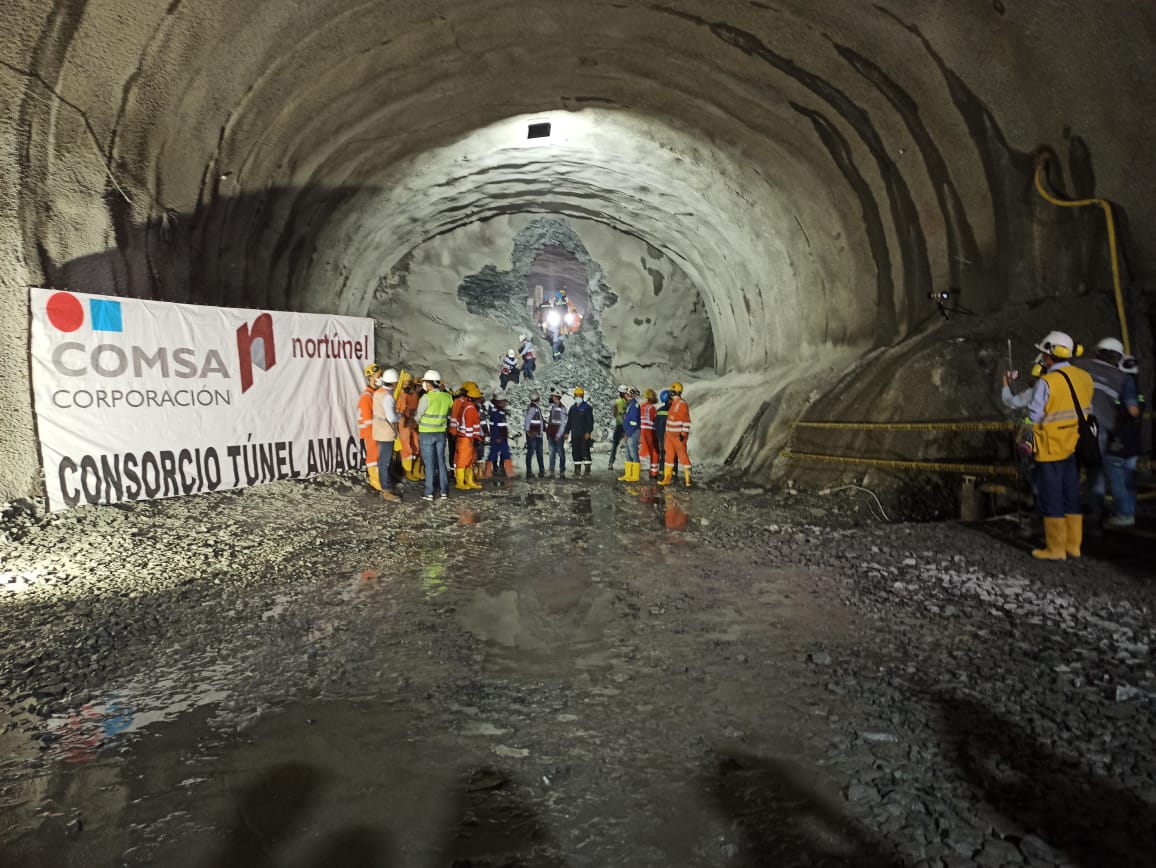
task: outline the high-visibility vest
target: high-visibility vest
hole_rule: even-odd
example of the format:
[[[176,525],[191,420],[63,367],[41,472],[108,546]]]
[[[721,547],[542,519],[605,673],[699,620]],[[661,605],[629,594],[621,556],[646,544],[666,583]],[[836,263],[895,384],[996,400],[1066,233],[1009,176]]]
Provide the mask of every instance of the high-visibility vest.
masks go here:
[[[1094,384],[1091,374],[1067,364],[1062,370],[1051,370],[1040,377],[1048,384],[1049,394],[1042,420],[1033,427],[1033,436],[1036,461],[1045,463],[1065,460],[1075,453],[1078,440],[1078,415],[1072,399],[1072,391],[1062,374],[1067,374],[1079,400],[1085,416],[1090,414],[1093,400]]]
[[[653,430],[657,408],[654,404],[647,402],[642,405],[641,410],[641,429],[644,431]]]
[[[360,438],[364,440],[372,440],[373,414],[373,399],[374,389],[368,384],[360,396],[358,405],[359,413],[358,430]]]
[[[448,420],[453,401],[452,397],[448,393],[438,390],[432,390],[426,393],[427,403],[426,409],[419,422],[418,429],[420,433],[445,433],[448,426]]]
[[[667,415],[666,434],[671,435],[689,435],[691,424],[688,404],[681,397],[675,396],[672,400],[670,409]]]
[[[480,438],[481,432],[480,415],[476,406],[471,400],[465,406],[462,411],[459,421],[458,436],[464,438],[475,439]]]

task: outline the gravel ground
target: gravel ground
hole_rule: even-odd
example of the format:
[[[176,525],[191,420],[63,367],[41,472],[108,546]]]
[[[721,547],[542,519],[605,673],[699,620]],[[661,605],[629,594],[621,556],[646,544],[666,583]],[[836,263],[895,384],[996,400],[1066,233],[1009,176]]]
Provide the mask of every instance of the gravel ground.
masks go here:
[[[1136,541],[1099,548],[1106,556],[1051,566],[1034,561],[1011,525],[883,524],[859,495],[810,497],[716,484],[685,491],[621,485],[598,472],[589,480],[504,482],[441,504],[383,505],[356,479],[339,477],[177,500],[47,515],[29,503],[5,508],[0,556],[0,740],[0,863],[16,865],[830,865],[853,866],[1156,865],[1156,754],[1151,719],[1156,689],[1151,552]]]

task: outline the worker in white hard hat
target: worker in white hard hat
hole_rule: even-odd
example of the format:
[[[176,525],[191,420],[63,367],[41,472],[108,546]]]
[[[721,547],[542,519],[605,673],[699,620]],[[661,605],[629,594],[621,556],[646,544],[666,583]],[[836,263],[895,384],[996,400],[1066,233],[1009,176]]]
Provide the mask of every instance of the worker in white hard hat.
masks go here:
[[[613,468],[619,446],[624,436],[623,420],[629,400],[628,395],[629,387],[625,385],[619,385],[617,389],[617,396],[613,403],[612,407],[615,423],[610,454],[608,462],[608,470]]]
[[[543,409],[540,404],[540,393],[536,391],[530,395],[530,401],[525,414],[523,427],[526,437],[526,478],[530,479],[532,475],[532,460],[536,457],[538,465],[538,478],[545,478],[543,439],[546,428],[546,421]]]
[[[500,359],[500,371],[499,380],[501,389],[505,390],[510,382],[517,383],[520,381],[520,373],[517,363],[517,356],[515,350],[512,348],[507,350],[505,355]]]
[[[359,398],[358,407],[358,433],[363,445],[368,481],[371,487],[379,491],[382,490],[379,473],[379,462],[378,447],[373,435],[373,397],[383,370],[376,362],[372,362],[364,368],[366,384]]]
[[[494,475],[504,475],[508,480],[515,477],[509,444],[510,434],[508,412],[508,396],[504,390],[499,390],[493,397],[493,408],[490,414],[490,454],[489,459]]]
[[[1075,360],[1072,364],[1090,374],[1094,383],[1094,392],[1092,408],[1098,424],[1098,436],[1101,454],[1105,454],[1115,425],[1116,405],[1127,375],[1118,367],[1125,354],[1122,342],[1114,337],[1105,337],[1098,342],[1091,358]],[[1087,485],[1090,497],[1089,530],[1094,533],[1099,533],[1105,516],[1106,476],[1104,467],[1086,467]]]
[[[425,467],[425,492],[422,499],[429,501],[434,499],[435,489],[439,490],[441,499],[448,498],[448,472],[446,460],[446,437],[453,400],[451,396],[442,386],[442,378],[436,370],[430,369],[422,377],[423,396],[419,400],[417,411],[418,428],[421,454]]]
[[[1137,493],[1135,472],[1138,458],[1142,450],[1143,407],[1144,399],[1139,390],[1137,362],[1133,356],[1124,355],[1118,366],[1125,375],[1115,411],[1113,429],[1104,458],[1104,462],[1113,497],[1113,515],[1105,520],[1105,527],[1113,529],[1127,528],[1135,525]]]
[[[1092,411],[1094,382],[1088,373],[1073,366],[1070,361],[1083,352],[1065,332],[1052,331],[1037,345],[1045,371],[1037,382],[1027,414],[1033,423],[1037,492],[1045,529],[1046,547],[1032,551],[1033,557],[1049,560],[1063,560],[1069,557],[1080,557],[1083,535],[1083,521],[1079,492],[1079,467],[1076,454],[1079,443],[1079,426],[1081,414],[1086,418]]]
[[[392,462],[394,451],[394,443],[398,435],[399,416],[397,412],[394,392],[399,380],[399,372],[395,369],[391,368],[384,371],[376,382],[376,387],[372,399],[372,433],[378,447],[378,468],[383,500],[394,502],[401,500],[393,490],[395,482],[392,473]]]

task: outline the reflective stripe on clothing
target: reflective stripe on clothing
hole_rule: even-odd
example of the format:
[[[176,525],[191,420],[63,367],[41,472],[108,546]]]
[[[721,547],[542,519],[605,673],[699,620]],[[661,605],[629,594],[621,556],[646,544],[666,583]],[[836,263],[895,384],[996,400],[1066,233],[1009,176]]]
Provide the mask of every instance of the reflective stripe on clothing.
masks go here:
[[[688,403],[680,397],[673,397],[670,409],[667,415],[666,434],[683,435],[690,435],[691,422]]]
[[[453,399],[448,393],[436,390],[427,392],[423,400],[426,404],[424,412],[419,421],[418,429],[420,434],[443,433],[447,430],[449,417]]]
[[[1036,461],[1046,463],[1066,460],[1075,453],[1079,437],[1078,416],[1072,398],[1073,388],[1086,416],[1091,413],[1094,385],[1092,377],[1087,372],[1065,363],[1055,365],[1039,379],[1028,411],[1034,423],[1033,434]],[[1065,379],[1065,375],[1071,380],[1071,389]]]
[[[641,410],[641,427],[643,431],[653,431],[654,425],[657,409],[656,405],[647,402],[642,405]]]

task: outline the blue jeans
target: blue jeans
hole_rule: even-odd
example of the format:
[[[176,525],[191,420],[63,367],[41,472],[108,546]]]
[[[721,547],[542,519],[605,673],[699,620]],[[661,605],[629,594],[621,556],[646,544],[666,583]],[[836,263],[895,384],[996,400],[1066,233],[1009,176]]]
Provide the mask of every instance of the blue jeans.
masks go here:
[[[1041,516],[1057,518],[1081,513],[1079,490],[1079,468],[1074,455],[1062,461],[1036,463],[1036,478]]]
[[[539,473],[544,473],[543,458],[543,440],[542,436],[527,436],[526,447],[526,472],[528,477],[531,472],[532,459],[536,456],[539,470]]]
[[[550,473],[554,473],[555,469],[555,458],[557,457],[560,463],[560,472],[564,474],[566,469],[566,460],[563,440],[558,440],[550,439],[549,443],[550,447],[549,467]]]
[[[448,480],[446,460],[446,432],[436,433],[419,433],[421,457],[425,465],[425,495],[430,496],[434,495],[435,483],[435,474],[439,482],[441,494],[448,494]]]
[[[636,430],[635,432],[625,437],[625,446],[626,456],[625,461],[633,463],[639,463],[639,453],[640,431]]]
[[[378,441],[379,455],[378,464],[380,485],[381,483],[383,490],[388,490],[393,486],[394,482],[392,478],[392,468],[394,453],[394,441]]]
[[[1136,509],[1136,485],[1135,470],[1138,457],[1124,458],[1106,453],[1104,457],[1104,469],[1111,485],[1114,504],[1114,513],[1118,516],[1134,517]]]

